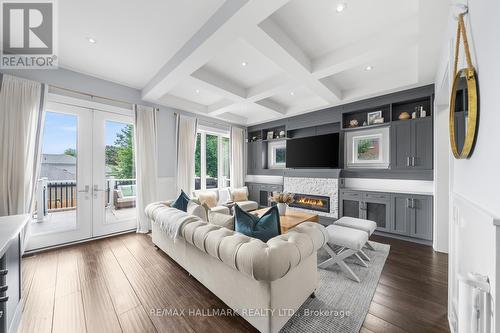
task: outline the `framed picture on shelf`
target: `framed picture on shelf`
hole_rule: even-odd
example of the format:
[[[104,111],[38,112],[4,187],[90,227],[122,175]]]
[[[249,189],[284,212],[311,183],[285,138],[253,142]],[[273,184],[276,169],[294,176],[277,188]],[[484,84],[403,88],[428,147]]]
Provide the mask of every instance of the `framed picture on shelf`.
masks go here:
[[[274,135],[274,132],[272,131],[268,131],[267,134],[267,140],[272,140]]]
[[[380,121],[376,122],[376,119],[382,119],[382,111],[380,110],[372,112],[369,112],[367,115],[367,121],[368,125],[372,125],[378,123],[380,123]]]
[[[390,132],[388,127],[382,127],[367,130],[348,132],[345,135],[345,152],[344,152],[346,167],[349,168],[369,168],[388,169],[390,162]]]

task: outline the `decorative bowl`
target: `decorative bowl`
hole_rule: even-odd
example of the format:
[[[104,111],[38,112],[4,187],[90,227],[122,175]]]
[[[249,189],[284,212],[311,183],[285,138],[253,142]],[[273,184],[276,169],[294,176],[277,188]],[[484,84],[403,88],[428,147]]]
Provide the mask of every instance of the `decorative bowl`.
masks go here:
[[[403,112],[399,115],[398,119],[401,120],[406,120],[410,119],[410,114],[407,112]]]

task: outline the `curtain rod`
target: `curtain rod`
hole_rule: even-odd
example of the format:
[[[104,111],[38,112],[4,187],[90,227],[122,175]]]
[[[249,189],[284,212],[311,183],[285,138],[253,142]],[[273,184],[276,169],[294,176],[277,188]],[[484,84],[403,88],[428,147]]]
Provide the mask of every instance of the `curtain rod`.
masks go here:
[[[130,103],[132,102],[116,99],[95,95],[88,93],[83,92],[72,89],[62,87],[54,85],[49,85],[49,87],[50,87],[66,91],[82,95],[88,96],[92,98],[97,98],[111,101],[120,103],[127,104],[132,106],[136,103]]]
[[[98,98],[115,102],[131,105],[132,106],[136,104],[127,101],[100,96],[75,90],[54,85],[47,85],[50,87],[70,92],[82,95],[88,96],[92,98]],[[155,105],[154,109],[158,109]],[[178,114],[174,111],[174,115]]]

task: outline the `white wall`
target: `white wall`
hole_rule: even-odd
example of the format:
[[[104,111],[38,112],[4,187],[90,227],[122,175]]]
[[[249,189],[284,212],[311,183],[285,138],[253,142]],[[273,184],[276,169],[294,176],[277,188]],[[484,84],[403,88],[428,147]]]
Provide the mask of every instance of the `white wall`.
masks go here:
[[[469,13],[466,17],[466,24],[469,30],[469,36],[473,60],[478,74],[480,101],[479,129],[475,149],[471,158],[466,160],[454,160],[453,191],[474,202],[480,206],[500,216],[500,73],[500,24],[498,19],[500,11],[500,1],[484,0],[469,0]],[[456,27],[455,20],[451,28],[454,34]]]
[[[450,265],[449,284],[450,313],[456,313],[457,304],[452,303],[458,299],[456,287],[458,275],[476,272],[489,277],[492,289],[493,313],[492,319],[498,322],[499,316],[499,297],[496,284],[499,267],[497,251],[498,247],[497,227],[492,223],[500,214],[500,105],[499,101],[500,93],[500,24],[498,20],[500,9],[500,1],[482,0],[468,0],[469,14],[465,16],[473,62],[478,74],[480,111],[478,132],[475,150],[468,160],[458,160],[451,158],[449,162],[450,182],[450,203],[453,208],[448,218],[450,222],[450,238],[449,261]],[[450,14],[447,40],[443,42],[443,50],[446,61],[443,62],[436,78],[437,83],[446,80],[446,68],[453,68],[453,54],[450,44],[454,45],[457,23]],[[436,100],[442,100],[449,97],[449,92],[444,89],[436,92]],[[438,116],[436,127],[444,131],[447,126],[442,126],[447,117]],[[438,147],[438,152],[451,156],[449,150],[443,147]],[[467,328],[462,327],[460,332],[467,332]],[[495,322],[490,331],[495,332]],[[461,60],[463,66],[463,50]],[[489,218],[480,218],[485,215]]]

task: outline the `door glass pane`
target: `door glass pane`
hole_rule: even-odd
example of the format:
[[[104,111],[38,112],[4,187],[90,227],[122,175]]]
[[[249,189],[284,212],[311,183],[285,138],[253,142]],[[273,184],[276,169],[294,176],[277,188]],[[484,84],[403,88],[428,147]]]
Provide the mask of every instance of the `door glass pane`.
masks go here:
[[[40,234],[72,230],[76,229],[77,189],[77,138],[78,120],[77,116],[53,112],[46,112],[44,129],[42,141],[42,153],[40,171],[40,175],[37,186],[35,219],[31,229],[32,234]]]
[[[134,218],[136,215],[136,181],[134,157],[133,125],[108,120],[105,124],[105,196],[104,204],[106,209],[106,223],[113,223]]]
[[[217,158],[218,154],[218,136],[206,134],[206,188],[209,189],[218,187],[218,162]]]
[[[386,218],[387,220],[386,211],[386,205],[382,203],[377,203],[367,202],[366,205],[367,212],[366,212],[368,221],[369,220],[374,221],[376,222],[378,227],[385,228],[386,226]]]
[[[201,189],[201,133],[197,133],[196,145],[195,154],[195,190],[197,190]]]
[[[223,179],[222,186],[225,187],[229,187],[230,185],[230,143],[229,138],[225,137],[221,137],[222,143],[222,161],[223,159],[222,165],[223,169],[222,173]]]

